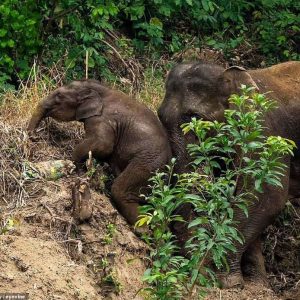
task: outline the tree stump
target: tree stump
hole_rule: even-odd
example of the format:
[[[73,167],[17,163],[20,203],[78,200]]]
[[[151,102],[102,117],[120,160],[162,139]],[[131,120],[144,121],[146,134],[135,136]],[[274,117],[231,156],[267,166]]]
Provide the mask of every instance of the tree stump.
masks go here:
[[[72,187],[72,201],[73,201],[72,205],[73,209],[72,216],[73,214],[74,219],[80,223],[82,223],[88,220],[92,217],[93,210],[91,202],[91,194],[89,185],[87,181],[82,179],[78,178]]]

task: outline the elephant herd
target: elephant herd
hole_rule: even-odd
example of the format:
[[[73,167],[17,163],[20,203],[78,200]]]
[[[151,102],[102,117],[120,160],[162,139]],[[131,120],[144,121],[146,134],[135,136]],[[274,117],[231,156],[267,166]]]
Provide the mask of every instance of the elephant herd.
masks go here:
[[[111,190],[113,199],[117,208],[130,224],[134,224],[138,216],[138,207],[143,201],[138,197],[148,185],[148,180],[154,172],[170,162],[171,156],[176,158],[176,173],[188,172],[190,159],[186,148],[187,144],[195,142],[193,135],[183,135],[180,125],[195,117],[210,120],[222,121],[224,117],[224,110],[229,107],[228,99],[231,94],[238,93],[241,84],[253,86],[262,93],[270,92],[269,97],[277,102],[278,108],[268,113],[265,120],[266,128],[266,135],[277,135],[294,140],[297,146],[293,157],[284,157],[285,161],[288,166],[282,179],[283,189],[267,185],[257,202],[250,205],[248,218],[240,211],[236,210],[235,215],[239,230],[244,236],[245,243],[236,245],[237,251],[228,255],[227,259],[231,271],[222,278],[223,287],[243,286],[243,273],[261,279],[265,279],[264,262],[261,249],[260,236],[263,231],[274,219],[283,208],[289,194],[296,197],[300,194],[300,62],[295,61],[278,64],[268,68],[247,71],[239,67],[232,67],[225,69],[215,64],[203,62],[183,63],[176,66],[169,72],[166,82],[166,90],[165,97],[158,110],[159,120],[149,108],[120,92],[106,87],[96,80],[78,80],[56,89],[38,105],[28,125],[28,131],[33,132],[44,117],[51,117],[59,121],[71,121],[76,120],[84,123],[85,139],[74,148],[73,157],[77,168],[81,168],[90,150],[95,158],[109,163],[115,177]]]

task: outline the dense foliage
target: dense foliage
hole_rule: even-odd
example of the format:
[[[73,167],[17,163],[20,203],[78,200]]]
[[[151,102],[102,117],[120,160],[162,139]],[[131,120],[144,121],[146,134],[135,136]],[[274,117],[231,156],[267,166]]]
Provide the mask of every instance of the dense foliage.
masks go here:
[[[149,203],[142,208],[142,213],[137,225],[149,224],[152,234],[145,236],[152,249],[150,256],[151,262],[149,269],[145,272],[144,281],[148,283],[149,287],[145,289],[148,293],[150,299],[170,300],[181,299],[195,299],[196,287],[209,287],[217,284],[216,270],[226,271],[228,267],[226,259],[229,252],[235,252],[237,243],[243,243],[243,237],[237,229],[238,225],[235,220],[235,213],[241,209],[248,217],[248,205],[257,199],[258,194],[262,192],[264,184],[268,184],[281,187],[281,178],[286,167],[282,162],[282,157],[287,154],[292,154],[292,150],[295,145],[292,141],[279,137],[272,136],[264,137],[262,121],[264,113],[274,107],[274,103],[261,94],[251,94],[251,88],[242,87],[242,96],[234,95],[228,100],[237,108],[224,111],[226,123],[215,122],[192,119],[190,123],[183,125],[184,132],[192,131],[197,137],[199,144],[188,145],[188,149],[193,159],[194,172],[179,175],[173,174],[172,164],[167,173],[158,173],[152,179],[152,193],[147,199]],[[190,204],[194,213],[194,217],[187,226],[190,230],[189,237],[185,244],[185,252],[189,254],[189,259],[179,256],[175,237],[169,229],[171,222],[178,221],[183,221],[180,216],[176,215],[176,209],[183,204]],[[176,184],[170,182],[173,175],[176,179]],[[226,164],[222,168],[218,162],[222,161]],[[220,170],[220,175],[215,175],[216,168]],[[198,290],[197,294],[201,297],[203,290]],[[215,132],[215,136],[211,136],[211,131]]]
[[[197,47],[207,45],[221,49],[228,53],[233,49],[242,45],[255,50],[274,61],[290,59],[299,59],[299,45],[300,1],[286,0],[172,0],[128,0],[57,0],[53,1],[39,0],[2,0],[0,6],[0,84],[9,81],[15,82],[18,77],[27,78],[34,60],[48,66],[60,59],[73,72],[79,75],[83,75],[86,52],[89,56],[88,63],[90,70],[98,76],[103,75],[109,79],[112,75],[106,67],[110,52],[116,50],[121,57],[132,57],[138,55],[150,54],[159,57],[163,52],[170,54],[178,52],[188,45]]]

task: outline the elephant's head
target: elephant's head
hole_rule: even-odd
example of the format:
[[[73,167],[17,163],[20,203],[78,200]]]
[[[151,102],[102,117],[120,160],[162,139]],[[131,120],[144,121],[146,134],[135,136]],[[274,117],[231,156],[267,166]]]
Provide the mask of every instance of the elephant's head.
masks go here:
[[[217,120],[222,121],[224,117],[224,110],[229,107],[228,99],[231,94],[238,93],[241,84],[257,87],[249,73],[244,69],[240,67],[232,67],[225,69],[217,65],[205,63],[201,63],[181,64],[175,67],[169,74],[166,83],[166,95],[158,111],[159,118],[166,128],[168,132],[172,148],[173,154],[177,159],[179,167],[179,171],[184,171],[190,159],[186,149],[187,144],[196,141],[191,134],[183,135],[180,125],[190,121],[192,117],[201,118],[205,120]]]
[[[103,104],[102,98],[108,89],[101,85],[98,81],[90,80],[83,80],[81,81],[74,81],[67,85],[58,88],[51,93],[43,100],[38,105],[33,114],[28,126],[28,131],[32,131],[37,128],[41,120],[46,117],[51,117],[59,121],[71,121],[75,120],[82,121],[87,118],[102,114]]]

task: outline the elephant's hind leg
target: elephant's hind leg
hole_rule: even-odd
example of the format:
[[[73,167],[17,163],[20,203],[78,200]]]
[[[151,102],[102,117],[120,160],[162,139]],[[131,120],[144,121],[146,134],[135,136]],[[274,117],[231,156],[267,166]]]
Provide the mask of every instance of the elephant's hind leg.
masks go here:
[[[133,225],[137,221],[139,212],[138,212],[139,205],[143,200],[138,196],[142,193],[142,189],[147,186],[147,180],[150,178],[151,174],[150,172],[136,163],[132,161],[119,176],[115,180],[113,184],[111,189],[113,200],[116,206],[119,211],[128,222],[129,224]]]
[[[252,270],[256,275],[256,279],[261,280],[265,272],[263,260],[258,239],[267,226],[271,224],[277,216],[283,209],[288,197],[289,177],[289,168],[285,168],[281,181],[283,188],[266,185],[264,187],[264,193],[258,194],[259,198],[251,203],[248,208],[249,215],[248,219],[240,209],[235,210],[235,219],[238,225],[238,229],[244,237],[244,243],[242,244],[236,243],[236,253],[232,253],[228,255],[227,259],[230,270],[225,279],[229,279],[223,281],[225,287],[232,287],[236,280],[237,275],[242,278],[241,270],[242,256],[245,251],[245,259],[249,255],[248,259],[255,263],[254,264]],[[282,162],[289,166],[289,158],[287,157],[282,159]]]

